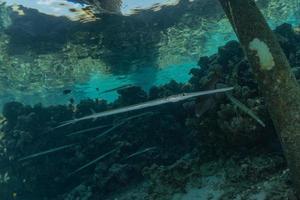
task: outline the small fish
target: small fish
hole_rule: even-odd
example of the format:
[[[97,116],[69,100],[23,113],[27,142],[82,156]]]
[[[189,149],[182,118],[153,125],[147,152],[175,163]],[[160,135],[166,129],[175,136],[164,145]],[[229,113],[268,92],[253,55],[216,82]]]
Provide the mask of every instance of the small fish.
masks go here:
[[[169,103],[174,103],[197,97],[199,96],[210,95],[218,93],[222,93],[227,92],[233,90],[233,87],[228,87],[224,88],[205,91],[189,93],[184,93],[167,97],[154,100],[142,103],[111,110],[106,111],[98,113],[96,113],[79,118],[63,122],[62,124],[55,128],[60,128],[69,125],[85,120],[93,119],[94,120],[100,118],[128,112],[157,106]]]
[[[133,85],[131,84],[128,84],[118,87],[103,91],[99,94],[102,94],[107,93],[115,91],[129,88],[133,87]]]
[[[66,95],[71,93],[73,91],[69,89],[65,89],[64,91],[63,89],[63,94]]]

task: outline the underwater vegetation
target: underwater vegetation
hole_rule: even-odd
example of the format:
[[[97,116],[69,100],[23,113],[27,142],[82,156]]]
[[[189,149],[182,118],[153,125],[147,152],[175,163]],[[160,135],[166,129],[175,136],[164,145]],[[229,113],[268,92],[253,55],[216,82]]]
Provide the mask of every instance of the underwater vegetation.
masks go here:
[[[40,199],[63,200],[84,199],[147,199],[151,200],[190,199],[194,196],[204,199],[282,199],[295,198],[291,175],[288,169],[280,143],[267,108],[266,100],[260,91],[252,69],[239,43],[233,40],[218,48],[216,55],[200,57],[198,65],[190,71],[191,77],[187,83],[178,83],[174,81],[161,86],[153,86],[148,93],[136,86],[117,89],[119,97],[112,104],[100,99],[88,99],[76,104],[50,106],[46,107],[40,104],[33,106],[24,105],[18,102],[8,102],[3,108],[3,119],[1,119],[0,162],[0,198],[5,199],[20,199],[25,200]],[[225,86],[235,87],[231,92],[201,96],[180,102],[155,106],[107,116],[94,120],[79,120],[66,126],[59,126],[65,122],[76,119],[93,118],[94,112],[101,114],[122,109],[135,104],[142,105],[177,94],[216,90]],[[300,35],[290,24],[283,24],[275,29],[274,33],[290,63],[297,80],[300,79],[300,53]]]

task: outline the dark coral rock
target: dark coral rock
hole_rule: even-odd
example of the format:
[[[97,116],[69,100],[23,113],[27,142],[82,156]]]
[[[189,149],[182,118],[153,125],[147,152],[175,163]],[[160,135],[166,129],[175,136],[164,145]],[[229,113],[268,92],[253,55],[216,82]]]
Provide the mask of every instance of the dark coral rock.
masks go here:
[[[74,111],[73,113],[73,108],[62,105],[58,105],[56,106],[51,106],[47,108],[37,108],[36,106],[33,108],[36,114],[37,113],[39,115],[38,122],[41,124],[47,123],[48,121],[48,120],[58,123],[56,122],[60,122],[72,119],[73,117]]]
[[[276,28],[274,31],[275,33],[279,34],[284,37],[288,39],[289,40],[295,41],[297,37],[297,36],[294,31],[292,25],[287,23],[283,23],[283,24],[277,27]]]
[[[82,184],[78,186],[71,191],[70,191],[69,195],[68,193],[64,199],[65,200],[87,200],[91,199],[92,195],[92,193],[91,188]]]
[[[228,168],[226,172],[226,178],[230,181],[238,183],[239,181],[244,179],[250,181],[256,182],[266,177],[270,176],[278,171],[286,168],[286,164],[283,156],[276,155],[272,155],[264,154],[265,155],[255,156],[250,156],[245,158],[241,157],[231,158],[232,160],[227,163],[233,162],[232,163],[237,166],[230,168]],[[235,172],[231,171],[235,169]]]
[[[154,86],[150,88],[149,93],[149,99],[151,100],[159,98],[161,92],[161,88],[158,87],[158,86]]]
[[[115,163],[111,163],[111,165],[110,166],[104,163],[99,163],[94,174],[92,182],[94,186],[96,186],[94,189],[94,193],[98,195],[99,196],[104,197],[108,196],[112,194],[116,191],[120,191],[126,189],[131,184],[135,184],[141,180],[142,179],[142,175],[138,167],[137,169],[134,165]],[[101,188],[101,190],[98,189]]]
[[[171,199],[172,195],[177,192],[184,192],[187,183],[195,178],[195,177],[200,176],[200,159],[192,158],[191,154],[187,154],[177,161],[171,165],[167,166],[159,166],[154,164],[150,167],[144,168],[143,172],[145,176],[149,177],[150,181],[150,185],[148,193],[149,194],[148,198],[153,200],[158,199]]]
[[[199,61],[198,62],[198,66],[202,67],[200,68],[203,69],[207,69],[209,67],[210,63],[210,58],[207,56],[203,56],[205,57],[200,57]]]
[[[219,48],[218,53],[219,54],[218,63],[224,67],[226,67],[229,63],[230,60],[238,60],[244,57],[244,54],[242,49],[240,45],[237,41],[230,41],[224,46]]]
[[[161,98],[173,95],[180,93],[189,91],[191,89],[184,84],[178,83],[176,81],[172,80],[170,82],[164,85],[159,87],[155,86],[152,87],[149,92],[149,98],[150,100],[154,99]]]
[[[205,144],[199,139],[198,145],[205,149],[213,149],[217,152],[225,148],[232,148],[246,146],[253,146],[258,144],[263,146],[269,137],[274,130],[270,122],[263,99],[259,96],[257,84],[255,80],[250,66],[248,62],[245,58],[239,43],[235,41],[230,41],[224,46],[219,48],[218,54],[210,57],[205,57],[205,65],[208,67],[204,69],[193,69],[191,72],[192,76],[190,80],[193,90],[203,90],[214,89],[220,85],[235,86],[234,96],[242,102],[261,118],[267,124],[267,128],[263,128],[254,120],[230,102],[222,95],[215,95],[210,98],[209,102],[213,102],[214,106],[208,107],[205,102],[209,101],[204,97],[199,98],[196,105],[198,111],[207,110],[212,111],[201,114],[201,118],[195,118],[190,114],[187,121],[190,128],[198,132],[198,136],[194,135],[195,138],[205,138]]]
[[[119,104],[124,106],[126,105],[130,105],[139,103],[143,102],[147,100],[147,94],[142,88],[137,86],[132,86],[134,87],[130,87],[123,89],[119,90],[116,92],[120,95],[117,101],[118,103]]]
[[[284,23],[276,28],[275,31],[274,31],[280,44],[280,45],[291,64],[294,67],[297,62],[297,51],[299,51],[300,39],[300,35],[296,34],[291,24]]]
[[[76,115],[78,117],[80,117],[91,114],[94,112],[99,112],[103,111],[107,109],[107,102],[104,100],[95,100],[97,101],[90,99],[86,99],[86,100],[79,101],[81,102],[75,107],[77,108]]]
[[[38,115],[36,113],[32,112],[27,115],[22,115],[18,117],[18,122],[16,128],[16,129],[28,131],[33,130],[37,127],[37,124],[36,123],[38,119]]]
[[[244,60],[243,60],[236,66],[237,68],[237,70],[236,70],[233,78],[236,79],[231,81],[236,81],[237,84],[242,86],[246,86],[252,89],[257,89],[258,87],[257,82],[254,78],[254,73],[253,75],[252,69],[249,64],[248,61]]]
[[[189,73],[189,74],[193,76],[199,77],[203,74],[200,72],[204,71],[198,68],[192,68]]]
[[[107,181],[106,186],[105,186],[108,191],[111,192],[118,190],[119,190],[119,188],[125,187],[127,186],[129,182],[136,182],[139,178],[140,180],[141,176],[140,172],[136,171],[136,170],[133,166],[126,164],[115,164],[111,166],[108,172],[110,175],[110,177]]]
[[[15,123],[15,122],[20,114],[21,115],[24,111],[25,110],[24,105],[18,102],[8,102],[10,103],[6,103],[3,107],[3,112],[2,110],[3,115],[8,121],[10,123]]]

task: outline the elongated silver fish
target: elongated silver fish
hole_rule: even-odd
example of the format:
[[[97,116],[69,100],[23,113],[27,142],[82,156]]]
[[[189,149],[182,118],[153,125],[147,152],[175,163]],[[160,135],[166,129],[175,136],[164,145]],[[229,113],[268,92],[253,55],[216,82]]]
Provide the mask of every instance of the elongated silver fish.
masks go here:
[[[105,117],[118,114],[137,110],[141,110],[141,109],[153,107],[169,103],[174,103],[186,100],[192,98],[205,95],[209,95],[219,93],[227,92],[234,89],[232,88],[234,87],[226,87],[226,88],[204,91],[189,93],[184,93],[154,100],[142,103],[129,106],[121,108],[111,110],[98,113],[96,113],[83,117],[63,122],[62,124],[57,127],[62,127],[78,122],[85,120],[93,119],[97,119],[103,117]]]
[[[124,119],[117,124],[115,125],[111,128],[105,131],[94,137],[91,141],[97,140],[98,139],[104,136],[113,131],[119,127],[123,125],[127,122],[133,119],[134,119],[148,115],[151,115],[155,113],[153,112],[145,112],[147,113],[143,113],[128,117],[129,118]]]
[[[75,144],[68,144],[70,145],[65,145],[60,147],[54,148],[52,148],[52,149],[37,153],[24,157],[18,160],[18,161],[22,161],[34,158],[45,155],[59,151],[75,146]]]
[[[101,125],[99,126],[90,128],[81,130],[71,133],[67,135],[69,137],[80,134],[96,130],[106,128],[112,125]]]
[[[69,174],[69,176],[71,176],[88,167],[101,160],[105,158],[118,150],[116,149],[118,148],[114,149],[100,156],[84,165],[76,170]]]
[[[157,147],[151,147],[144,149],[132,154],[125,158],[125,160],[131,159],[132,158],[143,154],[157,149]]]
[[[231,94],[226,94],[226,95],[233,104],[235,105],[248,115],[258,122],[262,127],[266,127],[265,123],[250,109],[245,105],[237,99],[232,96]]]

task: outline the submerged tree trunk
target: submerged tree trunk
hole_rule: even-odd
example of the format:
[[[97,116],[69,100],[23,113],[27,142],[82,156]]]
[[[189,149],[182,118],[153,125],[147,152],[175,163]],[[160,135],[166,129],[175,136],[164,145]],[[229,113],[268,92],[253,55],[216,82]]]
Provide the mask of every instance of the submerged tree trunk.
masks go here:
[[[263,16],[256,5],[254,0],[219,0],[237,35],[252,67],[259,85],[259,88],[265,99],[268,109],[277,132],[281,139],[286,158],[290,169],[297,193],[300,198],[300,88],[291,70],[289,63],[273,33]]]

